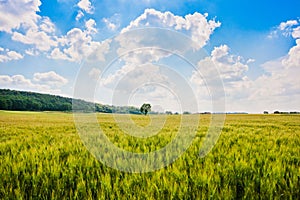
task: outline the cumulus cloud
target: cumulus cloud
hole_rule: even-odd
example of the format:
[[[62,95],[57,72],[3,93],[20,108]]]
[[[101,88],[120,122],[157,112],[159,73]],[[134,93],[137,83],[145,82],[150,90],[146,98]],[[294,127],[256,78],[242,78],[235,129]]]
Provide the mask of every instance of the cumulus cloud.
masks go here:
[[[296,42],[296,46],[292,47],[289,51],[288,55],[282,60],[282,64],[288,68],[289,70],[291,67],[295,67],[300,68],[300,39],[297,39]]]
[[[68,80],[54,72],[55,71],[48,71],[50,72],[40,73],[35,73],[33,77],[33,80],[36,82],[41,83],[52,86],[61,86],[66,84],[67,82],[68,84]]]
[[[40,26],[41,31],[43,31],[47,33],[54,33],[55,31],[55,26],[52,21],[51,21],[49,17],[43,17],[41,21]]]
[[[124,48],[122,48],[122,47],[118,49],[118,53],[121,57],[121,59],[125,61],[127,64],[134,65],[139,65],[147,63],[156,62],[160,60],[160,59],[168,56],[172,54],[169,52],[154,48],[139,48],[138,46],[134,47],[135,46],[133,42],[132,44],[127,46]],[[126,51],[130,49],[131,51]],[[121,42],[121,44],[125,44],[123,43]]]
[[[92,14],[94,12],[94,8],[89,0],[80,0],[77,5],[79,8],[90,14]]]
[[[0,8],[0,31],[5,31],[12,35],[10,39],[30,46],[25,52],[28,55],[33,56],[40,55],[40,53],[47,53],[49,58],[67,60],[73,62],[79,62],[83,58],[101,46],[101,43],[93,41],[92,35],[97,33],[96,24],[95,20],[90,19],[85,22],[85,29],[74,28],[68,31],[66,35],[60,36],[56,36],[56,27],[49,17],[43,17],[37,14],[41,2],[37,0],[28,1],[24,0],[17,1],[13,0],[1,3]],[[15,52],[8,52],[5,54],[0,56],[1,62],[22,58],[22,55]],[[79,8],[88,13],[92,13],[93,8],[89,0],[81,0],[78,4]],[[79,14],[83,15],[83,11],[79,11]]]
[[[32,80],[27,78],[22,75],[11,75],[13,76],[5,75],[0,75],[0,83],[1,87],[6,88],[19,90],[32,91],[47,93],[56,94],[60,94],[61,92],[59,86],[61,86],[67,83],[67,79],[66,79],[59,75],[54,72],[47,72],[45,73],[36,73],[34,74],[34,78]]]
[[[210,83],[214,81],[216,77],[219,74],[225,85],[233,84],[233,82],[241,81],[245,78],[245,74],[248,70],[248,66],[246,62],[244,62],[242,57],[230,54],[229,52],[230,48],[226,45],[222,45],[218,47],[215,47],[210,56],[203,59],[199,61],[197,67],[197,71],[194,71],[191,80],[194,83],[202,85],[206,83]],[[204,77],[201,77],[201,72]],[[217,68],[218,72],[215,72]],[[206,80],[202,79],[205,78]]]
[[[281,22],[278,28],[282,31],[286,30],[290,30],[293,26],[297,25],[300,23],[296,20],[289,20],[285,22]]]
[[[25,52],[26,54],[31,56],[35,56],[39,55],[39,51],[33,48],[32,48],[25,50]]]
[[[1,47],[0,48],[0,63],[3,62],[5,62],[13,60],[18,60],[23,58],[24,56],[21,54],[15,51],[9,50],[10,49],[5,49]]]
[[[0,75],[0,82],[2,86],[2,87],[11,86],[18,86],[29,87],[29,88],[33,87],[33,85],[31,81],[32,80],[27,79],[22,75],[15,75],[11,76],[5,75]]]
[[[57,45],[57,42],[55,40],[55,26],[52,22],[48,17],[42,17],[36,13],[40,11],[39,7],[41,4],[40,0],[34,0],[30,1],[24,0],[13,0],[11,1],[5,1],[0,4],[0,31],[4,31],[12,35],[12,40],[20,42],[26,44],[35,46],[38,50],[43,51],[48,51],[52,47]]]
[[[41,5],[41,1],[39,0],[34,0],[30,1],[26,0],[10,0],[8,1],[2,1],[0,5],[0,31],[4,31],[10,33],[11,33],[13,29],[18,29],[21,25],[25,27],[35,27],[37,20],[41,17],[35,13],[39,11],[39,6]]]
[[[226,107],[227,107],[235,103],[237,99],[242,99],[247,98],[249,94],[248,91],[251,86],[251,82],[246,74],[248,70],[248,66],[246,61],[241,57],[230,53],[230,48],[226,45],[220,45],[222,46],[215,47],[209,56],[201,60],[197,64],[197,69],[193,71],[191,76],[189,80],[197,96],[199,107],[201,111],[208,111],[203,108],[209,108],[220,111],[220,112],[224,112],[224,108],[222,108],[224,98],[226,97],[227,104]],[[211,107],[214,105],[216,107]]]
[[[245,64],[241,58],[234,56],[235,58],[228,54],[227,48],[223,46],[222,48],[218,47],[212,52],[210,59],[206,57],[206,61],[214,61],[215,66],[219,66],[220,74],[224,81],[224,85],[226,94],[227,104],[226,103],[227,110],[235,111],[240,110],[240,111],[261,112],[264,110],[274,111],[275,110],[283,110],[290,111],[299,110],[300,92],[300,80],[298,77],[300,73],[300,41],[298,33],[300,24],[296,19],[281,23],[276,29],[286,36],[290,36],[295,39],[296,45],[291,48],[285,56],[267,62],[261,65],[264,73],[253,80],[246,76],[248,62]],[[230,75],[231,79],[226,79],[227,75]],[[197,85],[204,83],[198,81]],[[236,62],[227,62],[231,60]],[[199,65],[204,63],[200,61]],[[229,70],[229,66],[233,71]],[[196,78],[195,74],[192,78]],[[202,79],[194,79],[198,80]]]
[[[78,28],[74,28],[68,31],[66,35],[58,39],[59,47],[53,49],[49,57],[49,58],[67,60],[73,62],[80,62],[84,58],[95,52],[99,49],[102,49],[103,54],[108,50],[109,46],[108,42],[99,42],[93,41],[92,35],[98,32],[96,28],[95,29],[96,24],[94,20],[90,18],[85,24],[86,29],[82,30]],[[104,58],[99,52],[98,58]]]
[[[39,91],[46,91],[44,92],[50,91],[51,88],[45,85],[39,85],[33,84],[31,80],[26,78],[22,75],[15,75],[11,76],[5,75],[0,75],[0,81],[1,87],[6,88],[19,90],[32,91],[30,90]]]
[[[290,49],[289,50],[288,54],[284,56],[275,62],[266,62],[268,63],[264,66],[273,66],[274,68],[278,68],[278,66],[281,66],[282,70],[284,68],[287,70],[293,70],[289,68],[291,68],[300,67],[300,20],[288,20],[288,21],[280,23],[276,28],[276,30],[271,32],[271,36],[275,34],[281,34],[287,37],[291,37],[296,40],[295,41],[296,45],[294,46]]]
[[[211,71],[213,64],[217,67],[220,73],[220,77],[222,78],[226,95],[226,107],[227,111],[237,111],[260,112],[264,110],[269,110],[273,111],[278,109],[283,110],[292,108],[299,109],[300,93],[300,81],[298,77],[300,73],[299,41],[298,40],[296,46],[292,47],[287,55],[279,59],[268,61],[261,66],[265,73],[254,79],[250,79],[247,75],[248,68],[247,64],[250,62],[245,62],[243,58],[230,54],[228,46],[224,45],[215,48],[212,52],[210,57],[207,57],[198,63],[198,71],[195,71],[191,77],[191,82],[196,86],[195,89],[202,99],[207,95],[209,96],[209,92],[205,86],[205,84],[213,84],[216,73]],[[215,89],[213,86],[209,89]],[[208,97],[206,100],[211,101]],[[203,77],[198,72],[202,73]]]
[[[279,25],[280,29],[289,35],[291,35],[296,41],[296,46],[292,47],[289,51],[287,56],[282,60],[282,64],[287,68],[294,67],[300,67],[300,19],[299,21],[295,20],[289,20],[291,21],[284,22]]]
[[[103,18],[103,20],[102,20],[105,24],[108,29],[112,31],[116,31],[120,26],[120,16],[121,18],[120,14],[115,14],[112,17],[108,18]]]
[[[244,62],[242,57],[234,55],[230,55],[229,52],[229,47],[226,45],[222,45],[219,47],[215,47],[211,54],[212,60],[218,68],[220,72],[222,78],[224,82],[240,80],[242,78],[243,78],[245,72],[248,71],[248,66]]]
[[[20,42],[24,44],[33,45],[37,50],[42,51],[48,51],[52,47],[57,45],[55,33],[55,26],[49,17],[43,17],[37,14],[41,2],[37,0],[29,1],[22,0],[18,1],[11,0],[13,1],[7,1],[0,5],[0,11],[1,15],[5,13],[6,17],[0,17],[0,27],[5,31],[11,34],[12,40]],[[13,20],[13,23],[11,23],[5,19]],[[1,26],[1,21],[5,25]],[[9,7],[1,7],[5,5]],[[13,15],[13,17],[7,17]],[[4,10],[2,13],[2,9]]]
[[[120,35],[113,39],[113,44],[116,44],[116,51],[118,56],[117,66],[111,67],[115,69],[108,74],[104,74],[101,80],[101,87],[109,88],[121,93],[130,93],[137,88],[148,83],[156,83],[167,87],[175,92],[186,92],[186,90],[176,84],[179,80],[179,76],[168,74],[164,74],[156,64],[161,62],[164,59],[169,59],[175,54],[182,55],[190,50],[197,50],[205,45],[208,41],[215,28],[219,27],[220,23],[213,20],[207,20],[207,14],[194,13],[193,15],[186,15],[185,17],[177,16],[170,12],[162,12],[151,9],[146,9],[144,13],[130,23],[130,25],[123,29]],[[165,91],[153,85],[151,91],[147,90],[147,96],[153,100],[161,98],[167,99]],[[142,27],[159,27],[156,29],[138,29]],[[174,97],[172,101],[168,99],[170,105],[174,103]],[[184,36],[183,33],[190,36],[191,40]],[[110,21],[104,20],[108,26]],[[176,81],[173,77],[177,77]]]
[[[112,30],[112,31],[116,30],[118,26],[109,20],[110,19],[104,18],[103,21],[106,25],[108,29]]]
[[[88,19],[90,20],[86,21],[85,25],[87,33],[90,34],[94,34],[98,32],[96,28],[96,23],[94,19]]]
[[[197,50],[205,45],[208,41],[215,28],[219,27],[220,23],[213,20],[207,20],[207,14],[194,13],[193,15],[186,15],[185,17],[177,16],[170,12],[162,12],[152,9],[146,9],[144,13],[131,22],[128,26],[121,30],[121,34],[116,37],[115,41],[119,43],[117,51],[118,54],[126,64],[133,64],[137,65],[147,63],[156,62],[162,59],[177,53],[181,55],[185,52],[192,49]],[[154,27],[157,29],[138,29],[150,27]],[[181,33],[184,33],[193,40],[188,39]]]
[[[25,35],[21,33],[17,32],[14,32],[12,36],[12,40],[14,40],[20,42],[24,44],[34,45],[36,49],[40,50],[41,51],[46,51],[50,50],[53,47],[57,46],[57,42],[53,36],[47,34],[47,32],[42,31],[35,29],[29,29],[26,33]]]
[[[211,35],[215,29],[221,25],[221,23],[214,20],[207,20],[208,14],[203,15],[199,13],[195,12],[193,15],[189,14],[183,17],[177,16],[170,12],[161,12],[154,9],[146,9],[143,14],[134,20],[130,22],[130,25],[125,28],[121,31],[123,33],[130,30],[135,28],[148,27],[157,27],[168,28],[173,29],[177,31],[182,31],[190,36],[192,40],[196,42],[198,46],[195,48],[200,48],[204,46],[208,41]]]
[[[282,60],[280,59],[278,60],[270,61],[262,65],[262,66],[267,73],[259,77],[253,82],[252,87],[252,92],[249,99],[258,100],[268,99],[273,101],[274,105],[281,106],[285,104],[286,97],[290,98],[291,103],[300,102],[299,101],[300,87],[300,81],[298,77],[300,70],[299,66],[297,67],[292,67],[288,68],[282,64]],[[299,104],[298,106],[294,108],[298,108]]]
[[[275,29],[275,30],[270,33],[268,37],[270,38],[274,38],[275,37],[279,35],[277,34],[281,34],[287,37],[292,36],[294,39],[299,38],[300,38],[300,20],[289,20],[285,22],[281,22]]]
[[[299,38],[300,38],[300,26],[299,26],[295,28],[294,28],[292,33],[292,37],[296,39]]]

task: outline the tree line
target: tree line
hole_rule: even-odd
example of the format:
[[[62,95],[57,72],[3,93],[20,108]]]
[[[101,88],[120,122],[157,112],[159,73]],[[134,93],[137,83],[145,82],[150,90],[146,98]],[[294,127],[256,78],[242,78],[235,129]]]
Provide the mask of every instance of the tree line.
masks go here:
[[[75,111],[91,112],[114,113],[118,113],[141,114],[140,109],[132,106],[117,106],[105,105],[84,101],[85,100],[75,99],[54,95],[23,91],[19,91],[6,89],[0,89],[0,110],[30,111],[66,111],[66,112],[74,110]],[[72,103],[74,100],[74,106],[72,109]]]

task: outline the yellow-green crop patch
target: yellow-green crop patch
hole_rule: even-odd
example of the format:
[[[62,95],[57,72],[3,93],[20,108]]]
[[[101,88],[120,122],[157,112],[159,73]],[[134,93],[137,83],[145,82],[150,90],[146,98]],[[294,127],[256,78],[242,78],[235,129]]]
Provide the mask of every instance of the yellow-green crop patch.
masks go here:
[[[191,146],[183,155],[172,164],[160,170],[149,173],[128,173],[109,168],[94,158],[86,149],[77,133],[72,113],[44,112],[8,112],[0,111],[0,199],[299,199],[300,189],[300,115],[227,115],[224,127],[218,142],[209,154],[202,159],[198,155],[203,139],[209,126],[210,115],[201,115],[199,128]],[[135,152],[150,152],[158,149],[170,142],[178,130],[180,115],[164,116],[158,115],[154,117],[165,119],[164,126],[157,135],[149,138],[136,138],[123,133],[111,114],[97,114],[100,125],[111,141],[118,147]],[[138,115],[131,116],[133,122],[142,127],[149,125],[149,117]]]

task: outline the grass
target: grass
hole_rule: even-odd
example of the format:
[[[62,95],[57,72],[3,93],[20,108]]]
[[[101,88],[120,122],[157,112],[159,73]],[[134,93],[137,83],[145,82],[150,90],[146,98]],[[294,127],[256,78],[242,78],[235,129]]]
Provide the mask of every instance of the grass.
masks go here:
[[[150,173],[126,173],[108,167],[103,164],[87,151],[76,131],[72,114],[68,113],[8,112],[0,111],[0,199],[300,199],[300,115],[227,115],[224,127],[218,142],[209,154],[203,158],[198,158],[199,150],[209,125],[210,120],[209,115],[201,115],[199,128],[191,146],[180,158],[170,165],[159,170]],[[164,125],[157,135],[149,138],[136,138],[123,133],[120,127],[114,120],[113,116],[108,114],[97,114],[101,128],[115,145],[132,152],[149,152],[161,148],[173,139],[178,129],[179,116],[154,116],[165,121]],[[150,119],[144,116],[128,116],[140,127],[146,126]],[[123,125],[126,126],[126,120]]]

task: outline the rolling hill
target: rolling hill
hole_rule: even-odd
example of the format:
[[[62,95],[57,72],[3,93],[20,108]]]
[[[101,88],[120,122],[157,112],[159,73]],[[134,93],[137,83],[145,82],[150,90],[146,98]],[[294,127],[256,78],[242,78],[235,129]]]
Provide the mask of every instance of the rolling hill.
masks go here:
[[[78,99],[74,99],[74,102],[76,102],[75,106],[72,108],[73,99],[71,98],[54,95],[37,93],[35,92],[20,91],[5,89],[0,89],[0,110],[30,111],[66,111],[64,112],[73,111],[91,112],[114,113],[121,113],[140,114],[140,109],[135,107],[129,106],[118,106],[104,105],[97,103],[88,102],[83,100]]]

